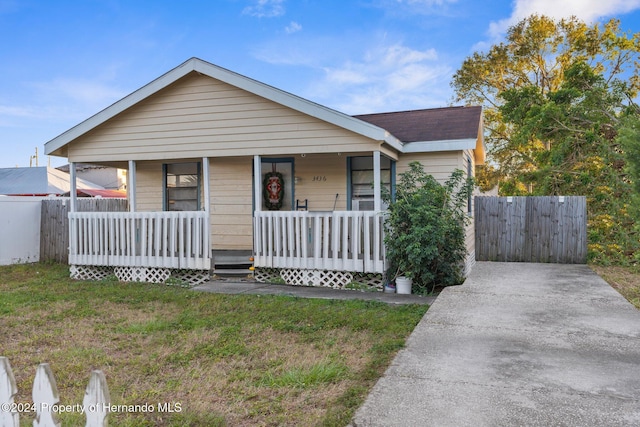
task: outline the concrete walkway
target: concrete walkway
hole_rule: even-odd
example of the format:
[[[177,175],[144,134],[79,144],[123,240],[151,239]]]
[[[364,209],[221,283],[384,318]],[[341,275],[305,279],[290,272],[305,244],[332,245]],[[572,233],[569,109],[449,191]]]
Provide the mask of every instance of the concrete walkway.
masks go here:
[[[341,290],[323,287],[317,287],[282,285],[267,284],[244,280],[213,280],[193,288],[194,290],[208,292],[228,294],[280,295],[304,298],[314,298],[344,300],[351,300],[355,299],[362,300],[377,301],[392,304],[432,304],[437,298],[433,296],[427,296],[391,294],[379,292],[365,292],[353,290]]]
[[[585,265],[498,263],[477,263],[465,285],[445,289],[410,336],[406,348],[399,353],[355,416],[352,426],[493,426],[640,426],[640,312]]]

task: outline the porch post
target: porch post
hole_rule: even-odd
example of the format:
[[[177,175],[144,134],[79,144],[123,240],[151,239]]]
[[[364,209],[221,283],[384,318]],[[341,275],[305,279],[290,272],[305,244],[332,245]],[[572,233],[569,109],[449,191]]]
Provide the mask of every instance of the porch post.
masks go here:
[[[259,155],[255,155],[254,158],[254,210],[257,212],[261,211],[261,158]]]
[[[69,212],[76,212],[77,202],[77,195],[76,172],[76,162],[69,162],[70,184],[70,207]]]
[[[136,212],[136,165],[134,160],[128,160],[128,181],[127,192],[129,200],[129,212]]]
[[[204,211],[209,213],[210,207],[210,192],[209,161],[209,157],[202,157],[202,164],[203,181],[204,201],[203,199],[204,206]]]
[[[373,162],[374,184],[374,211],[377,212],[381,211],[381,159],[381,155],[380,151],[373,151]]]

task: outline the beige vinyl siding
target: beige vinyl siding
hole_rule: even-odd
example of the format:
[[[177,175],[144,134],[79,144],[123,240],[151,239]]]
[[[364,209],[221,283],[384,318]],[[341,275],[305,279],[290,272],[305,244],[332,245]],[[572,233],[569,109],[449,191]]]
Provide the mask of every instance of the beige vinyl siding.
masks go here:
[[[210,159],[210,192],[211,204],[210,211],[211,219],[212,249],[241,250],[250,250],[253,246],[253,224],[252,220],[253,198],[252,192],[253,184],[253,157],[232,157],[221,159]]]
[[[308,199],[308,211],[333,211],[335,202],[335,210],[346,210],[347,179],[346,181],[347,156],[335,154],[310,154],[303,157],[295,156],[295,174],[299,181],[295,186],[295,198],[303,202]],[[336,203],[336,193],[338,197]]]
[[[280,155],[292,153],[321,153],[355,151],[359,152],[380,149],[380,143],[357,134],[208,77],[192,73],[153,95],[73,141],[69,147],[69,160],[77,162],[96,160],[105,161],[178,159],[176,158],[257,155]]]
[[[396,168],[397,174],[405,172],[408,168],[409,163],[416,161],[420,162],[423,166],[426,173],[433,175],[439,182],[446,182],[455,168],[466,170],[466,167],[463,167],[464,161],[461,151],[449,151],[445,152],[417,153],[404,154],[400,156]]]
[[[162,211],[163,207],[163,179],[162,162],[152,161],[154,162],[136,162],[136,210],[141,212]]]

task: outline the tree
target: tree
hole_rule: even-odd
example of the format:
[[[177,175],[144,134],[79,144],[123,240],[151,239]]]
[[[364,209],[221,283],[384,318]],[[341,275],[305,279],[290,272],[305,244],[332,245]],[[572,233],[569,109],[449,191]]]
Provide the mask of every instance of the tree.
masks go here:
[[[623,261],[632,257],[638,247],[630,205],[632,187],[625,168],[625,156],[618,134],[626,120],[638,116],[634,104],[626,105],[621,101],[626,97],[623,87],[610,87],[603,77],[585,63],[579,62],[566,69],[564,79],[558,90],[542,94],[538,88],[531,86],[505,91],[501,95],[505,102],[499,109],[504,121],[512,128],[512,145],[530,146],[529,155],[536,169],[522,172],[511,180],[527,185],[533,195],[587,195],[589,220],[589,255],[591,260],[601,262]]]
[[[636,114],[631,114],[623,118],[620,128],[618,139],[624,153],[626,171],[628,175],[628,179],[632,187],[632,193],[629,202],[629,214],[633,220],[634,224],[634,229],[630,236],[638,241],[640,234],[640,117]],[[636,252],[633,257],[634,262],[640,262],[640,252]]]
[[[478,180],[489,186],[500,180],[501,184],[508,184],[503,193],[507,190],[513,194],[526,194],[530,189],[523,183],[514,178],[521,174],[536,170],[535,153],[541,148],[536,145],[540,141],[516,141],[512,138],[513,126],[504,120],[499,107],[504,104],[501,94],[511,90],[526,88],[537,88],[539,97],[558,90],[563,83],[568,69],[578,63],[583,63],[603,77],[608,86],[624,85],[626,95],[632,99],[636,96],[640,87],[640,70],[637,61],[640,50],[640,34],[631,35],[621,32],[618,20],[611,20],[602,26],[594,25],[590,26],[575,18],[556,21],[543,16],[533,15],[516,24],[508,30],[505,42],[492,46],[487,53],[475,53],[465,60],[454,76],[452,85],[456,92],[458,101],[483,105],[486,134],[485,141],[488,147],[488,168],[494,168],[492,176],[485,176],[481,167],[478,171]]]
[[[387,191],[383,196],[388,205],[388,215],[385,220],[385,238],[386,256],[390,266],[387,276],[392,279],[399,275],[407,275],[413,279],[413,286],[419,293],[432,292],[436,285],[449,285],[460,284],[464,280],[462,270],[467,252],[465,241],[465,225],[469,220],[466,211],[468,198],[473,189],[473,180],[465,177],[465,173],[457,169],[444,184],[440,184],[433,176],[427,174],[419,162],[412,162],[406,172],[400,174],[396,190],[395,200],[391,200],[391,194]]]
[[[484,103],[488,133],[486,138],[493,175],[500,183],[500,194],[517,195],[586,195],[588,204],[588,235],[590,260],[598,262],[626,262],[633,258],[639,247],[630,202],[632,188],[624,151],[619,134],[630,120],[637,119],[639,110],[634,101],[640,87],[638,56],[640,49],[640,35],[629,36],[620,32],[618,22],[613,20],[602,26],[589,26],[573,18],[556,22],[545,17],[531,16],[509,30],[506,42],[492,47],[487,54],[475,54],[465,62],[454,78],[453,84],[462,100]],[[479,181],[492,181],[485,173]]]

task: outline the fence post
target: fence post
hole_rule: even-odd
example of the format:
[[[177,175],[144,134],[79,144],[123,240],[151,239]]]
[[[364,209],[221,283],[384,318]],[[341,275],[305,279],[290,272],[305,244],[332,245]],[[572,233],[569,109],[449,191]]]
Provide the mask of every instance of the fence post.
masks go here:
[[[48,363],[42,363],[38,366],[35,377],[32,394],[33,402],[36,412],[36,417],[33,423],[33,427],[60,427],[60,423],[57,420],[57,415],[52,409],[59,401],[59,395],[55,379]]]
[[[37,368],[32,392],[33,404],[36,414],[33,427],[60,427],[60,423],[57,419],[57,412],[54,408],[59,402],[59,395],[55,379],[48,363],[41,363]],[[94,370],[91,374],[89,383],[86,389],[82,407],[86,418],[86,427],[106,427],[108,423],[107,419],[110,408],[110,396],[105,376],[101,370]],[[7,358],[0,356],[0,414],[0,427],[19,427],[19,406],[15,404],[14,399],[18,391],[13,373]]]
[[[85,392],[83,403],[85,409],[86,421],[86,427],[105,427],[109,424],[107,419],[109,412],[110,400],[110,396],[105,376],[102,371],[94,370],[91,374],[90,380]]]
[[[13,411],[14,398],[17,393],[17,388],[14,376],[7,358],[5,357],[0,357],[0,405],[2,405],[2,409],[0,411],[0,426],[13,427],[19,427],[19,414],[17,411]]]

